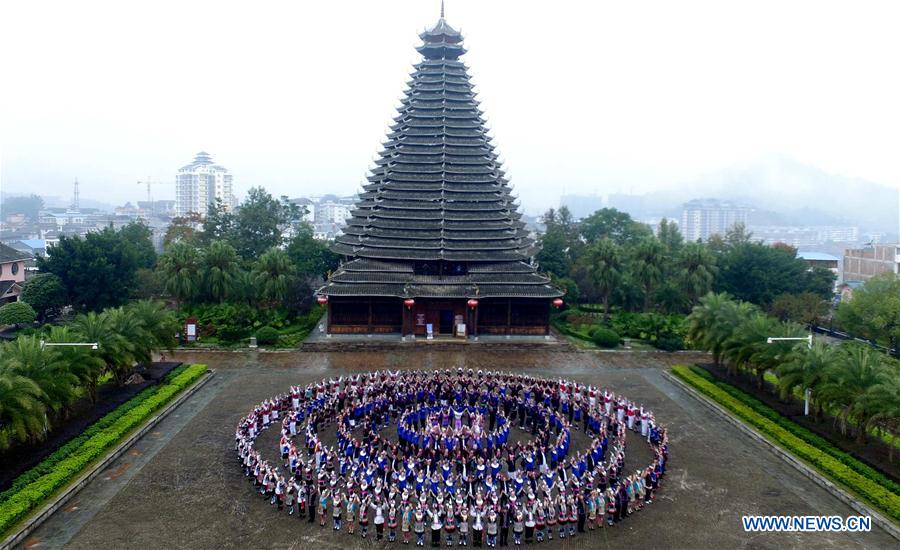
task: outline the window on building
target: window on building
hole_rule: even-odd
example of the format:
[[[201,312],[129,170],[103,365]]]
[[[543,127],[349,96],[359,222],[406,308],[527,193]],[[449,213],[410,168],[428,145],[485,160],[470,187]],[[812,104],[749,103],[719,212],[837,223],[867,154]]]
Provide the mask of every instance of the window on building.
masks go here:
[[[19,270],[19,266],[18,262],[16,262],[12,264],[11,269],[12,274],[15,275],[17,274]]]

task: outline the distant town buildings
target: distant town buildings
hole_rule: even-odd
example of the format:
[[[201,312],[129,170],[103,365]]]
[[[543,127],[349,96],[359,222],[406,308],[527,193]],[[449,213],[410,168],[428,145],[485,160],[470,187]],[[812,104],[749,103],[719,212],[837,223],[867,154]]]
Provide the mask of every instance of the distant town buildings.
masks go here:
[[[730,202],[714,199],[697,199],[684,204],[682,214],[680,229],[686,241],[706,241],[713,235],[724,235],[731,228],[738,223],[746,225],[750,208]]]
[[[210,206],[219,200],[225,205],[227,212],[235,207],[235,199],[233,195],[233,189],[232,176],[226,168],[213,163],[211,156],[205,152],[199,152],[191,163],[179,169],[176,175],[175,189],[176,193],[175,206],[175,216],[185,216],[191,213],[195,213],[205,216]]]
[[[560,207],[566,207],[570,212],[574,219],[583,219],[589,216],[598,210],[604,208],[604,201],[602,196],[598,195],[582,195],[570,194],[560,196]]]
[[[766,244],[784,243],[796,248],[820,245],[826,243],[859,243],[859,228],[855,226],[788,226],[756,225],[752,224],[747,227],[752,233],[755,240],[761,240]]]
[[[853,281],[865,281],[883,273],[889,273],[900,274],[900,244],[875,244],[861,248],[846,250],[843,257],[841,279],[844,284]]]

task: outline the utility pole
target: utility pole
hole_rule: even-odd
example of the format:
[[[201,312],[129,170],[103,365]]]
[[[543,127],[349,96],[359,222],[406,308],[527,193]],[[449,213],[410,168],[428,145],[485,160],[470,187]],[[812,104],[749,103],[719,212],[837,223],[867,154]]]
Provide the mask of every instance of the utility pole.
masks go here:
[[[809,335],[805,337],[767,337],[767,344],[771,344],[778,341],[806,341],[808,350],[812,350],[813,346],[813,334],[811,328]],[[804,416],[809,416],[809,410],[811,394],[811,388],[804,388]]]

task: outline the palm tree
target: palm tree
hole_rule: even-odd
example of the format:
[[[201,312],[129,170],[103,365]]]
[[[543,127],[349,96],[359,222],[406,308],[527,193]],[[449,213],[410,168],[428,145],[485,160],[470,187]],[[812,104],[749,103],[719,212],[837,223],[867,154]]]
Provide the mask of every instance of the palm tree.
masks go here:
[[[123,307],[106,309],[104,312],[108,317],[115,333],[121,337],[122,343],[122,361],[115,366],[115,375],[118,382],[123,383],[132,372],[135,363],[148,362],[152,361],[152,353],[155,348],[153,336],[148,334],[141,319],[127,311]]]
[[[255,302],[257,295],[257,290],[255,286],[254,274],[251,271],[242,269],[237,271],[234,279],[230,301],[234,303],[241,304],[251,305]]]
[[[105,364],[102,359],[83,346],[61,346],[54,348],[61,359],[67,366],[69,371],[78,379],[79,386],[84,389],[92,403],[96,403],[99,378],[104,372]],[[46,340],[52,343],[70,343],[83,341],[81,337],[67,326],[52,326]]]
[[[293,282],[294,269],[289,257],[285,252],[277,248],[272,248],[261,256],[257,261],[252,270],[254,282],[260,298],[272,306],[284,301],[287,296]]]
[[[78,378],[68,369],[68,365],[57,350],[53,348],[43,349],[38,336],[20,336],[16,340],[3,344],[0,350],[0,360],[5,368],[16,374],[30,379],[38,385],[43,393],[43,402],[47,411],[52,411],[57,414],[63,414],[77,396]]]
[[[720,366],[725,342],[731,337],[737,326],[750,317],[757,309],[749,303],[732,300],[726,293],[709,293],[699,300],[701,301],[687,318],[688,338],[702,348],[712,353],[715,366]]]
[[[835,359],[834,348],[822,342],[815,342],[811,349],[803,345],[795,346],[792,352],[788,354],[786,361],[777,367],[778,385],[781,397],[784,398],[791,394],[798,389],[805,392],[809,391],[809,398],[814,406],[816,419],[821,417],[822,409],[815,390],[823,380],[825,370],[832,364]]]
[[[688,298],[691,304],[695,304],[701,296],[705,295],[711,290],[716,271],[715,258],[706,245],[694,242],[686,244],[680,251],[677,262],[682,289]]]
[[[238,257],[233,247],[225,241],[213,241],[203,254],[201,263],[203,275],[203,282],[204,294],[214,302],[222,302],[233,295],[233,290],[238,269]]]
[[[6,449],[15,441],[23,442],[43,434],[47,425],[46,408],[44,404],[46,395],[35,381],[16,373],[8,367],[0,366],[0,449]]]
[[[101,313],[91,312],[79,315],[71,322],[71,330],[80,337],[82,341],[98,342],[98,349],[90,352],[104,362],[104,371],[112,374],[120,386],[125,380],[123,365],[127,365],[129,371],[133,363],[134,357],[128,341],[116,330],[116,326],[107,310]]]
[[[199,295],[200,285],[200,270],[198,254],[195,247],[185,242],[176,242],[170,246],[166,252],[160,256],[157,265],[157,269],[165,290],[170,294],[180,303],[189,303]]]
[[[877,385],[890,383],[890,372],[884,364],[885,356],[865,345],[854,343],[841,345],[837,355],[837,359],[825,372],[825,379],[819,389],[820,398],[828,406],[834,407],[838,412],[838,418],[842,432],[846,433],[848,424],[852,422],[856,427],[858,442],[863,443],[866,437],[866,428],[873,417],[878,413],[877,408],[872,406],[871,399],[865,397],[867,392]]]
[[[767,338],[771,336],[788,336],[795,332],[797,327],[789,327],[770,317],[756,310],[746,320],[735,327],[731,335],[723,344],[723,356],[728,359],[730,371],[734,374],[740,369],[752,370],[756,374],[758,387],[762,388],[766,371],[777,366],[793,346],[790,342],[775,342],[771,344],[767,343]]]
[[[134,301],[126,307],[127,313],[137,319],[142,325],[145,337],[149,338],[149,342],[152,352],[157,352],[163,349],[172,349],[176,343],[176,336],[180,327],[177,319],[171,310],[167,309],[162,302],[150,300]]]
[[[588,267],[592,281],[598,293],[602,296],[604,307],[604,320],[609,320],[609,298],[622,278],[621,248],[613,241],[606,236],[595,243],[588,252]]]
[[[642,286],[644,293],[644,312],[650,311],[654,289],[662,277],[662,269],[665,253],[664,247],[656,237],[648,236],[641,240],[634,251],[632,270],[634,276]]]
[[[892,436],[889,446],[889,462],[893,462],[893,457],[896,439],[900,433],[900,373],[894,365],[894,372],[883,381],[871,387],[860,399],[864,401],[863,407],[872,413],[868,426]]]

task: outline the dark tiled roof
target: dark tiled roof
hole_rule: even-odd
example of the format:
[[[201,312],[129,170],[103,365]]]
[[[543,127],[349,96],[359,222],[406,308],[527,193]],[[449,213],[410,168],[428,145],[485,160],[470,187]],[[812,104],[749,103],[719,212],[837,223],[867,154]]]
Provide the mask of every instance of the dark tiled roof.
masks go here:
[[[0,296],[6,294],[13,286],[17,284],[17,281],[8,280],[0,281]]]
[[[15,249],[5,244],[0,243],[0,262],[10,262],[19,260],[32,259],[32,255]]]
[[[553,298],[563,295],[528,262],[538,251],[537,244],[528,235],[487,128],[464,63],[457,59],[465,53],[461,35],[443,20],[420,36],[424,43],[418,50],[424,57],[416,66],[401,104],[361,194],[332,250],[350,260],[335,272],[318,293],[333,296],[460,297],[520,297]],[[468,274],[459,276],[415,275],[414,263],[439,261],[467,264]]]

